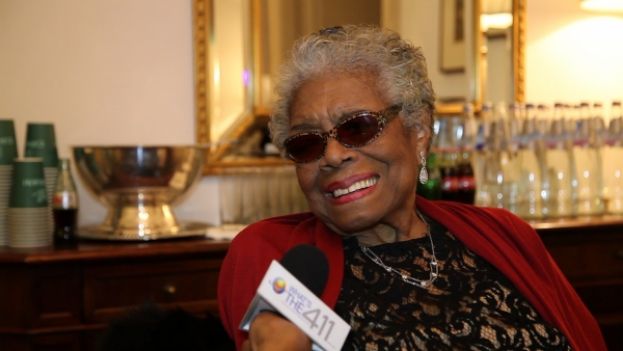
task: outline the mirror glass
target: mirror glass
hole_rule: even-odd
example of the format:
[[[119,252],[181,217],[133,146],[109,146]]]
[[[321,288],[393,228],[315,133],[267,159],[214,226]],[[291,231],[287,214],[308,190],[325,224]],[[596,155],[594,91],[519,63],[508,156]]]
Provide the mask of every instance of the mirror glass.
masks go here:
[[[504,102],[523,101],[523,47],[523,19],[525,15],[525,0],[482,0],[480,12],[480,31],[481,55],[479,64],[482,72],[481,86],[483,101],[498,102]]]
[[[280,0],[261,0],[254,1],[255,23],[256,32],[255,41],[257,45],[255,70],[256,84],[256,105],[259,113],[269,113],[273,87],[273,83],[281,65],[297,38],[321,29],[347,23],[381,25],[381,0]]]
[[[266,124],[268,119],[274,76],[295,39],[307,33],[332,25],[348,23],[366,23],[377,24],[398,31],[406,39],[421,47],[427,59],[429,74],[438,97],[437,114],[460,114],[464,101],[473,102],[477,108],[484,99],[495,101],[513,101],[516,88],[515,54],[517,22],[515,14],[519,0],[324,0],[194,0],[195,63],[197,120],[197,140],[212,145],[206,168],[206,173],[218,173],[223,170],[245,166],[267,166],[288,163],[277,155],[269,142]],[[503,10],[508,13],[509,6],[512,21],[503,29],[491,26],[481,31],[482,15]],[[496,92],[508,92],[508,95],[493,95],[494,88]],[[504,6],[490,5],[503,2]]]

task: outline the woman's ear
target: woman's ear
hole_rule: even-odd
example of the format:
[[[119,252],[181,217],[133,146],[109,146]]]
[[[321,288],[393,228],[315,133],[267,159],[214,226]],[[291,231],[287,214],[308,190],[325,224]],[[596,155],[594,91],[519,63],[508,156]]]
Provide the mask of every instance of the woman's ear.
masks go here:
[[[418,154],[421,152],[427,154],[429,150],[429,146],[432,139],[432,133],[431,129],[424,126],[419,126],[415,125],[409,129],[412,150],[416,150]]]
[[[417,138],[417,146],[416,150],[418,150],[418,152],[423,152],[426,154],[428,153],[430,144],[432,139],[432,136],[430,130],[426,128],[425,130],[419,132]]]

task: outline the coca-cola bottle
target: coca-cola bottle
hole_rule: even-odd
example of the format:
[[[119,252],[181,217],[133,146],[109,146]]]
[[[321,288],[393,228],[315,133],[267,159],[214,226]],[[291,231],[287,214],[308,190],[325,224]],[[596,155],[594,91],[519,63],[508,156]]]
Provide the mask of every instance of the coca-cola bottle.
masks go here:
[[[457,117],[440,118],[440,123],[438,135],[438,156],[439,154],[438,164],[441,180],[441,200],[456,201],[458,196],[459,177],[457,165],[459,147],[457,141],[458,121]]]
[[[464,148],[460,154],[457,169],[458,167],[458,188],[457,201],[469,204],[474,204],[475,201],[476,185],[474,173],[472,165],[471,152]]]
[[[78,198],[74,181],[71,172],[69,159],[63,158],[59,160],[59,170],[56,185],[53,196],[52,203],[52,208],[54,223],[53,238],[54,236],[54,244],[59,246],[72,245],[76,243],[76,233],[78,209]]]

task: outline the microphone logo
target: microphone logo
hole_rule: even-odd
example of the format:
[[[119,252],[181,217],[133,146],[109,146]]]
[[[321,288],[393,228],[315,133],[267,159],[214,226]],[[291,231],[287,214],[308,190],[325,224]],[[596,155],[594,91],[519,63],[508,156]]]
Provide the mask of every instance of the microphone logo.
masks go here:
[[[278,294],[280,294],[284,292],[286,288],[286,283],[284,279],[280,277],[278,277],[273,281],[272,286],[273,290]]]

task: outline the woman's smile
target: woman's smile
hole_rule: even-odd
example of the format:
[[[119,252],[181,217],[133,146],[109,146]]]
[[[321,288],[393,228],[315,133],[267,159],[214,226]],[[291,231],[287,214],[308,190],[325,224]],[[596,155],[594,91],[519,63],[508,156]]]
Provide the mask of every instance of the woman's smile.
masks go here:
[[[378,183],[379,177],[375,175],[371,176],[366,176],[364,179],[356,180],[362,177],[353,177],[348,181],[333,182],[328,187],[327,195],[332,199],[334,204],[342,204],[362,198],[375,190],[375,185]]]

